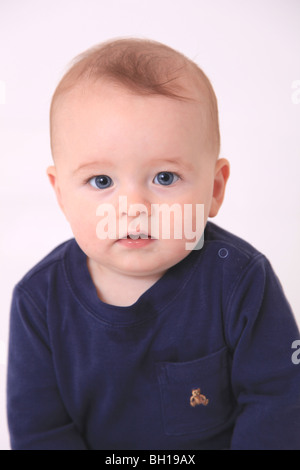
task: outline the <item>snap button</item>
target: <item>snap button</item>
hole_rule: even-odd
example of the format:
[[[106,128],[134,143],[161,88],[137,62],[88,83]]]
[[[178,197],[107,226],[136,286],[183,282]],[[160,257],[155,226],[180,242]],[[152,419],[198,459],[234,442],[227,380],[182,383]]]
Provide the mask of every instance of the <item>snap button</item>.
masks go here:
[[[221,258],[225,258],[227,257],[229,253],[227,249],[225,248],[221,248],[220,250],[219,248],[218,255]]]

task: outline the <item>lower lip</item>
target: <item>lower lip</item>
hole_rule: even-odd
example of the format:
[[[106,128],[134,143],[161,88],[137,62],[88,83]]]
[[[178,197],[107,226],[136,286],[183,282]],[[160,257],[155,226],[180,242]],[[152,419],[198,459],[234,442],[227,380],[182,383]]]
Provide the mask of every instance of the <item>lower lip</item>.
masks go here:
[[[126,238],[127,239],[122,239],[118,240],[118,244],[128,248],[141,248],[146,247],[150,245],[154,242],[155,242],[155,239],[147,238],[140,238],[136,239]]]

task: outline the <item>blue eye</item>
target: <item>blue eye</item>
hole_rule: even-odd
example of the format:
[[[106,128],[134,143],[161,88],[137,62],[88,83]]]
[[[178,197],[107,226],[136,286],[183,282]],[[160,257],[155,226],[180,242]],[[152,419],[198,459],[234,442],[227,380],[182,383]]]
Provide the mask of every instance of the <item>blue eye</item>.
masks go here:
[[[158,184],[166,186],[170,185],[178,180],[179,178],[180,177],[175,174],[176,173],[165,171],[158,173],[155,177],[153,181],[156,184]]]
[[[101,175],[91,178],[89,181],[90,184],[97,189],[106,189],[112,186],[113,182],[111,178],[109,176],[105,175]]]

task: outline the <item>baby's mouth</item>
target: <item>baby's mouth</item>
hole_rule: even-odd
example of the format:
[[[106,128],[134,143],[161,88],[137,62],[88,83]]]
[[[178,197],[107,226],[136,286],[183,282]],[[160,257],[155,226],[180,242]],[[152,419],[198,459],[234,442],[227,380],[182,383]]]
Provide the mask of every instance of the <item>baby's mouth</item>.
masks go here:
[[[125,236],[120,237],[117,241],[118,244],[126,249],[145,249],[150,246],[158,240],[156,239],[151,237],[151,235],[146,232],[140,232],[134,231],[136,232],[128,232],[123,235]]]
[[[119,242],[120,241],[128,240],[130,243],[130,240],[134,241],[143,240],[154,240],[157,238],[150,236],[152,235],[146,232],[130,232],[128,233],[126,235],[126,233],[119,238]]]
[[[129,233],[126,238],[129,239],[135,240],[140,239],[146,239],[151,238],[151,236],[145,233]]]

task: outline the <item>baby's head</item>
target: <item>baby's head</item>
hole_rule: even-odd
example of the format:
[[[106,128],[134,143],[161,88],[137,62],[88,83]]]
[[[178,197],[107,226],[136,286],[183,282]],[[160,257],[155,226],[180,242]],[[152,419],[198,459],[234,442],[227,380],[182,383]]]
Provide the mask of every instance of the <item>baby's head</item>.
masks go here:
[[[188,254],[187,241],[192,241],[187,233],[194,233],[194,247],[199,241],[208,217],[216,215],[223,201],[225,187],[229,172],[229,163],[224,159],[218,159],[220,147],[217,100],[209,80],[199,67],[183,55],[164,45],[153,41],[134,39],[122,39],[105,43],[79,56],[59,84],[53,96],[50,115],[52,152],[55,166],[48,167],[48,175],[56,192],[59,203],[70,224],[77,242],[92,262],[108,269],[131,275],[159,274],[183,259]]]
[[[55,119],[56,111],[60,108],[61,98],[76,87],[83,90],[85,86],[89,88],[92,84],[103,83],[121,87],[128,92],[141,96],[163,96],[187,102],[196,100],[201,106],[206,129],[201,131],[208,137],[209,152],[216,157],[220,150],[220,141],[217,100],[213,89],[209,80],[202,70],[193,62],[182,54],[163,44],[154,41],[137,39],[121,39],[103,43],[87,51],[75,58],[73,65],[65,75],[57,87],[52,99],[50,114],[51,142],[54,157],[56,152],[55,145],[55,136],[56,132]]]

